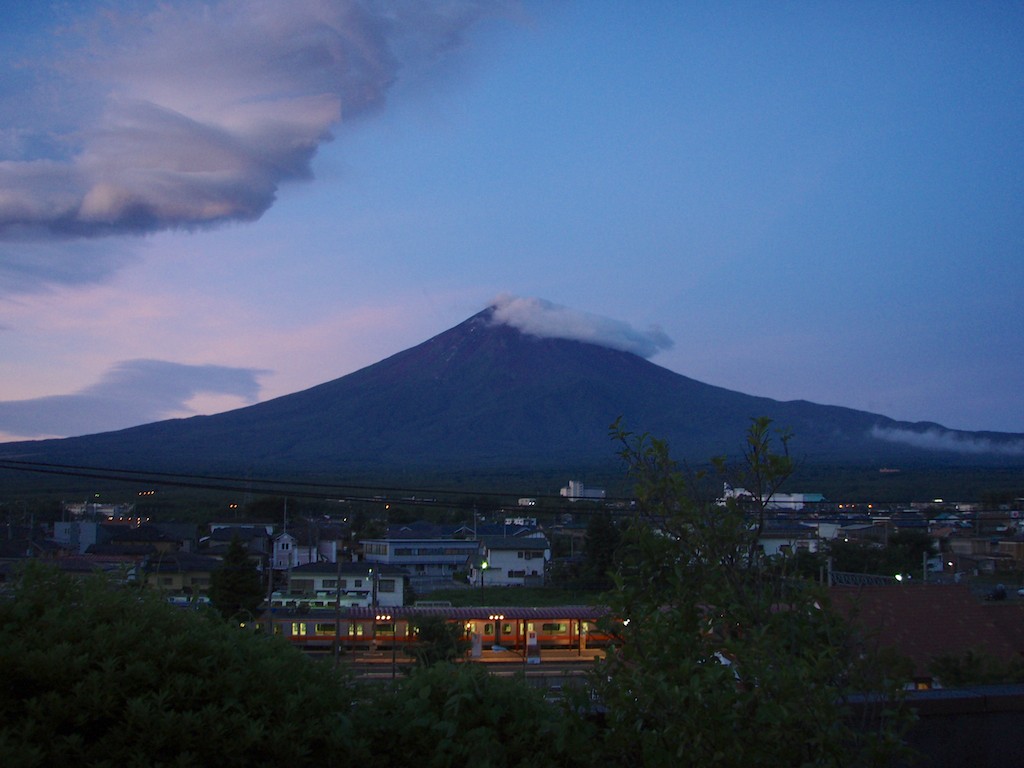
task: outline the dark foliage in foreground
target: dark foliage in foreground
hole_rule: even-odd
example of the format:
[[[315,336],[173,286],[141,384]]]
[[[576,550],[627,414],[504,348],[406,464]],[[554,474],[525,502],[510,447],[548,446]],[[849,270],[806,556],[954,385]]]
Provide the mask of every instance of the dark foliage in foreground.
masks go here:
[[[607,723],[603,733],[605,758],[616,764],[696,766],[859,766],[888,764],[899,751],[904,717],[890,703],[899,701],[900,678],[857,643],[841,618],[829,608],[827,595],[810,582],[792,578],[784,563],[764,557],[758,538],[771,497],[792,472],[785,435],[776,436],[767,419],[759,419],[748,430],[743,461],[736,471],[719,462],[721,473],[751,493],[751,500],[731,499],[727,505],[701,500],[690,477],[675,465],[664,442],[616,429],[624,459],[637,484],[638,516],[621,545],[615,590],[609,595],[612,614],[624,621],[610,627],[624,638],[598,669],[594,684],[607,708]],[[861,710],[873,718],[873,728],[855,719],[849,699],[866,700],[878,706]]]
[[[150,766],[216,763],[221,766],[268,764],[340,766],[365,753],[351,726],[352,685],[331,669],[322,668],[271,638],[244,632],[209,612],[186,611],[169,606],[151,594],[111,584],[101,577],[83,582],[38,565],[27,569],[0,600],[0,750],[6,766],[97,765]]]
[[[334,766],[358,764],[446,766],[557,766],[581,764],[591,753],[579,721],[520,680],[492,677],[479,665],[438,663],[420,667],[393,687],[357,685],[326,662],[314,661],[274,638],[242,630],[211,611],[198,612],[171,607],[151,594],[113,584],[101,576],[83,582],[43,566],[32,566],[22,573],[0,600],[0,749],[6,768],[26,766],[249,766],[253,765]],[[447,639],[435,637],[424,663],[450,655]]]

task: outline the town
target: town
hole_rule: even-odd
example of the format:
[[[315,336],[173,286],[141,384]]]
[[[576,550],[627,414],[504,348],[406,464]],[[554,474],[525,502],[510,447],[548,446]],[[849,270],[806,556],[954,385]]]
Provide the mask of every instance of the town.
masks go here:
[[[555,697],[589,687],[592,669],[622,642],[628,618],[606,604],[626,532],[641,519],[637,499],[614,497],[574,479],[554,495],[511,499],[508,504],[461,506],[450,498],[368,496],[343,500],[277,496],[218,503],[205,522],[172,520],[157,501],[163,490],[95,494],[89,501],[61,502],[51,521],[36,521],[24,504],[3,503],[6,530],[0,542],[0,578],[10,585],[29,563],[44,564],[78,580],[103,576],[111,585],[144,590],[180,617],[220,610],[240,636],[269,636],[316,662],[327,663],[370,685],[402,682],[422,661],[431,622],[445,626],[451,646],[442,657],[499,678],[519,678]],[[806,580],[824,589],[835,610],[886,653],[899,657],[897,686],[914,706],[916,721],[909,743],[928,755],[935,732],[952,725],[978,734],[1015,710],[1022,670],[1024,651],[1024,529],[1020,522],[1024,500],[1014,497],[998,503],[931,500],[903,504],[833,501],[818,493],[775,493],[762,503],[748,490],[724,484],[712,509],[746,509],[744,527],[756,525],[748,510],[758,509],[755,556],[785,580]],[[217,580],[234,569],[254,576],[249,595],[225,610]],[[1003,694],[975,685],[1004,683]]]
[[[263,595],[249,612],[248,624],[279,635],[308,653],[399,648],[414,642],[414,616],[431,612],[458,623],[472,641],[467,658],[494,658],[490,648],[510,649],[509,662],[534,652],[538,663],[548,651],[575,650],[578,661],[594,659],[609,638],[597,629],[601,592],[612,585],[599,569],[612,563],[615,535],[634,513],[621,500],[605,501],[603,491],[574,480],[561,490],[561,510],[538,513],[537,498],[520,498],[514,506],[473,512],[465,522],[441,524],[422,518],[390,523],[398,511],[380,502],[377,516],[321,515],[314,518],[288,512],[288,498],[281,499],[277,521],[240,519],[237,504],[226,515],[201,525],[137,517],[135,503],[62,502],[59,521],[32,526],[16,524],[11,505],[0,547],[0,577],[7,578],[27,559],[40,560],[73,574],[103,573],[159,593],[170,605],[192,609],[209,604],[210,584],[234,541],[261,578]],[[774,562],[789,562],[817,582],[828,585],[840,606],[855,594],[865,620],[913,661],[914,673],[907,683],[917,689],[942,688],[946,681],[929,665],[937,659],[981,652],[1008,663],[1024,655],[1024,628],[1019,627],[1024,591],[1024,499],[987,509],[976,503],[935,500],[904,505],[833,502],[814,492],[774,495],[758,541],[759,553]],[[546,609],[531,605],[539,590],[571,599]],[[721,500],[742,497],[746,491],[725,486]],[[958,622],[972,628],[967,634],[954,631]]]

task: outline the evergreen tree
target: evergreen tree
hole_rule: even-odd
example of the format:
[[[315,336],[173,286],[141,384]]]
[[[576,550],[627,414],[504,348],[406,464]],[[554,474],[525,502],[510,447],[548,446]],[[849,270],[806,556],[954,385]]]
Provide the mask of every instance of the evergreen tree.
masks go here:
[[[211,575],[210,600],[215,609],[226,618],[237,620],[251,619],[255,617],[264,599],[264,592],[259,572],[254,564],[249,558],[245,547],[238,538],[234,536],[220,568]]]
[[[601,512],[592,515],[588,521],[586,533],[586,545],[584,559],[585,569],[584,576],[588,587],[598,590],[608,589],[612,586],[611,575],[614,565],[616,553],[621,538],[619,530],[609,513]]]

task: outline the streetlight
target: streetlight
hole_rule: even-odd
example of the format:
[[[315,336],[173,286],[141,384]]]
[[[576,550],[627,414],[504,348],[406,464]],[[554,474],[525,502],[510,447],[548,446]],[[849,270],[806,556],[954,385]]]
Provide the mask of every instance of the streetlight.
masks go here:
[[[484,559],[481,564],[480,577],[480,586],[482,591],[484,585],[484,573],[488,567],[488,562]]]

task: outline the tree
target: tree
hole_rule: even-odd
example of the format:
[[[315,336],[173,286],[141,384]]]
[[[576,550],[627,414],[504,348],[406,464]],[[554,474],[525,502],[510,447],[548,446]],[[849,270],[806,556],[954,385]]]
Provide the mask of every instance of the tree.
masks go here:
[[[586,544],[584,560],[584,576],[589,586],[595,589],[608,589],[611,585],[611,574],[621,537],[619,529],[608,513],[594,513],[588,521],[586,533]]]
[[[864,573],[891,576],[895,574],[921,574],[924,556],[930,556],[933,552],[931,538],[924,532],[910,530],[897,532],[888,537],[888,544],[884,546],[878,543],[834,540],[829,545],[829,552],[834,570],[855,573]]]
[[[258,570],[249,558],[245,547],[237,537],[233,537],[220,568],[211,574],[210,597],[211,603],[222,616],[229,619],[237,620],[254,618],[264,599],[264,591]]]
[[[957,688],[980,685],[1007,684],[1019,684],[1024,682],[1024,660],[1016,659],[1009,661],[1002,661],[987,654],[970,649],[961,655],[943,655],[932,660],[930,668],[944,687]]]
[[[415,624],[417,640],[412,652],[419,666],[430,666],[442,662],[450,662],[458,660],[469,647],[469,643],[462,634],[459,627],[438,616],[424,616],[417,619]]]
[[[787,437],[774,432],[768,419],[757,419],[748,430],[740,472],[717,460],[716,470],[751,492],[748,500],[731,499],[724,507],[699,497],[703,476],[683,473],[671,457],[666,442],[632,434],[614,424],[613,433],[622,445],[621,454],[636,485],[638,513],[625,535],[609,604],[622,625],[610,626],[622,639],[596,671],[593,682],[606,710],[605,759],[617,763],[748,766],[868,764],[897,746],[898,722],[882,717],[879,730],[862,730],[847,704],[853,694],[880,693],[880,702],[897,693],[880,668],[863,663],[842,620],[829,608],[826,595],[810,582],[791,578],[786,569],[766,561],[757,543],[771,497],[793,469],[786,452]]]
[[[359,707],[356,727],[374,746],[374,761],[382,765],[414,764],[426,768],[449,768],[453,766],[473,766],[481,768],[586,766],[595,764],[591,748],[593,728],[569,716],[561,707],[546,700],[541,691],[527,685],[523,679],[493,676],[480,664],[440,664],[417,668],[394,689],[380,689],[370,707]]]
[[[113,585],[102,576],[81,582],[46,566],[32,566],[18,576],[0,601],[0,750],[6,766],[99,765],[155,766],[216,764],[220,766],[283,765],[347,765],[370,759],[369,751],[351,725],[355,692],[351,681],[327,665],[315,663],[277,639],[239,630],[208,612],[185,611],[168,605],[154,594]]]

